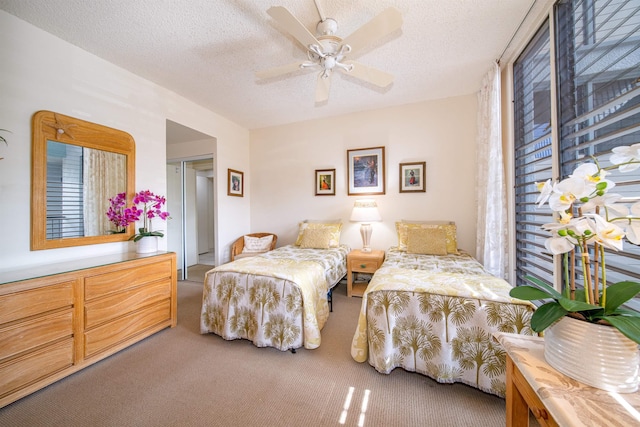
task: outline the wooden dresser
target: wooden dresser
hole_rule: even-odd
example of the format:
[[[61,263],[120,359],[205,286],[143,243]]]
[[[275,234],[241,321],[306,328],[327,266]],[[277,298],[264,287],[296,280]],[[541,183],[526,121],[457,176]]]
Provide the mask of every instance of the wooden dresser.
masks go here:
[[[0,408],[123,349],[167,327],[175,327],[177,320],[177,285],[176,254],[170,253],[142,254],[124,253],[10,272],[0,272]]]

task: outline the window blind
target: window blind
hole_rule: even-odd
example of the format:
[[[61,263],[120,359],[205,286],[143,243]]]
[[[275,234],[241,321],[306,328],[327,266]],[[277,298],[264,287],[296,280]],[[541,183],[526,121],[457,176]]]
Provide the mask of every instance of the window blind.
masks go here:
[[[551,255],[546,253],[543,242],[549,234],[539,229],[540,224],[551,221],[552,214],[548,207],[539,208],[534,204],[538,193],[533,183],[552,178],[551,168],[553,164],[559,165],[560,179],[564,179],[580,164],[596,156],[603,167],[610,166],[605,162],[614,147],[640,143],[640,0],[560,0],[554,8],[554,34],[549,34],[549,24],[545,23],[514,64],[514,72],[516,235],[516,253],[517,285],[525,284],[524,275],[530,274],[552,284],[554,267]],[[611,284],[621,280],[640,280],[640,248],[625,241],[624,252],[607,251],[607,280]],[[616,188],[612,191],[627,197],[640,197],[640,170],[622,175],[616,173]],[[557,154],[547,148],[551,147],[550,121],[550,103],[557,105],[559,134]],[[555,65],[558,97],[553,99],[544,95],[550,88],[549,75],[535,69],[548,69],[545,64],[551,61]],[[549,57],[548,42],[554,43],[556,53],[554,58]],[[640,309],[640,300],[635,299],[630,305],[635,309]]]
[[[83,151],[82,147],[68,144],[64,144],[53,141],[48,141],[47,154],[47,216],[46,239],[57,239],[84,236],[83,189]]]
[[[553,275],[553,257],[545,251],[544,242],[548,236],[540,227],[552,220],[551,210],[547,207],[538,209],[536,202],[539,193],[535,182],[543,182],[552,177],[550,67],[550,45],[549,26],[547,21],[540,29],[514,64],[514,71],[515,167],[515,189],[516,259],[516,283],[520,285],[525,283],[524,276],[530,275],[551,283]]]
[[[559,108],[560,143],[560,161],[562,178],[566,177],[580,164],[595,156],[603,167],[611,166],[606,160],[614,147],[640,143],[640,0],[613,0],[605,1],[585,0],[563,1],[557,7],[557,38],[556,43],[560,67],[558,67],[558,90],[561,108]],[[623,252],[607,251],[607,282],[614,283],[623,280],[640,280],[640,248],[625,241]],[[628,197],[640,196],[640,169],[624,175],[614,171],[616,186],[612,192]],[[630,305],[640,309],[640,300],[636,299]]]

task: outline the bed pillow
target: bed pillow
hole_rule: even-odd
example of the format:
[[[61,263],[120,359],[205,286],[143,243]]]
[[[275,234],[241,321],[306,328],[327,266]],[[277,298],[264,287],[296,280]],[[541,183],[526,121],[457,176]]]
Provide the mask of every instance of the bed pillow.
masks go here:
[[[330,237],[329,244],[329,248],[339,247],[340,236],[342,225],[342,223],[331,223],[301,222],[299,225],[299,232],[295,244],[296,246],[300,246],[302,241],[303,236],[306,230],[310,230],[323,229],[328,230]]]
[[[428,222],[411,222],[413,223],[399,221],[401,222],[396,222],[396,228],[398,239],[398,249],[402,251],[407,251],[407,234],[409,229],[419,229],[438,228],[444,230],[447,249],[447,253],[452,254],[459,254],[457,246],[457,232],[455,223],[450,223],[435,224]]]
[[[447,250],[446,235],[444,230],[440,228],[417,228],[415,229],[409,229],[407,235],[407,253],[412,254],[441,255],[447,255]]]
[[[327,228],[320,228],[316,229],[306,229],[303,234],[300,245],[300,248],[329,249],[332,236],[331,230]]]
[[[244,245],[242,253],[254,253],[265,252],[270,250],[272,244],[273,238],[273,234],[268,236],[260,237],[244,236]]]

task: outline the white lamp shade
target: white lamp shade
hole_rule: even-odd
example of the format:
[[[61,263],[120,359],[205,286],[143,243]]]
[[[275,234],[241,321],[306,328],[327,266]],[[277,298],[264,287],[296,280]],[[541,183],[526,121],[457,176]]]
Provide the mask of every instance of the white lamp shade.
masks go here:
[[[350,219],[350,221],[361,223],[360,231],[363,242],[362,252],[371,252],[370,241],[372,230],[370,223],[374,221],[381,221],[381,217],[378,211],[376,202],[373,200],[364,199],[366,200],[358,200],[354,203],[354,207]]]
[[[358,200],[354,203],[354,207],[349,221],[356,222],[362,222],[367,223],[375,221],[381,221],[381,217],[375,200]]]

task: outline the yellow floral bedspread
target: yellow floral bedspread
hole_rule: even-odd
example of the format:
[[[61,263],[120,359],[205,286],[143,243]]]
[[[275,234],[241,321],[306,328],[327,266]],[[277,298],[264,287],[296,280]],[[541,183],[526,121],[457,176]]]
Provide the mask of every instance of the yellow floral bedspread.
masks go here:
[[[329,315],[327,296],[330,284],[327,279],[346,269],[346,254],[349,248],[337,248],[331,251],[297,250],[288,247],[275,250],[273,254],[241,259],[212,269],[205,276],[200,324],[201,333],[214,333],[228,340],[241,339],[251,340],[258,347],[274,347],[284,351],[303,346],[308,349],[317,348],[321,342],[321,331]],[[331,269],[337,271],[328,276],[327,263],[332,265]]]
[[[506,332],[531,335],[530,319],[535,307],[530,303],[509,297],[510,284],[487,273],[477,261],[467,254],[439,256],[413,255],[391,249],[384,264],[374,275],[363,297],[357,328],[352,341],[351,356],[358,362],[368,361],[377,371],[387,374],[397,367],[426,375],[442,383],[461,382],[504,398],[506,388],[506,362],[504,349],[492,336],[493,332]]]

